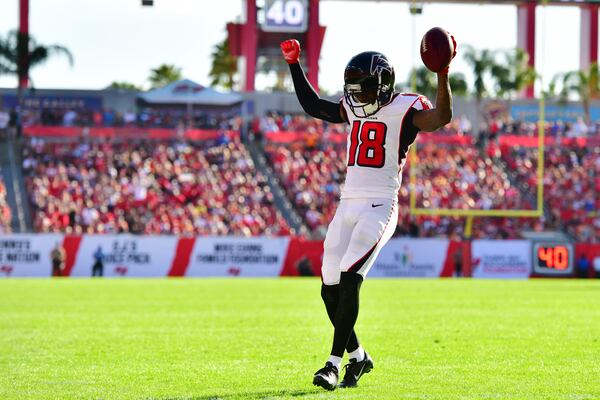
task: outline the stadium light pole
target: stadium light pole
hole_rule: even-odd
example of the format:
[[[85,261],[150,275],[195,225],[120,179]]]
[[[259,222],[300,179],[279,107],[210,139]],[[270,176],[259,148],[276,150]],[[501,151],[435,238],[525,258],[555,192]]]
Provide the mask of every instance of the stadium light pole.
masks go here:
[[[540,72],[540,87],[539,110],[538,133],[538,154],[537,177],[537,210],[543,210],[544,201],[543,196],[544,167],[545,135],[545,97],[543,85],[544,85],[544,79],[543,69]],[[542,23],[541,58],[542,66],[544,65],[545,57],[546,19],[547,0],[542,0]]]
[[[421,15],[423,7],[422,4],[416,2],[416,0],[411,0],[413,1],[409,4],[409,8],[411,15],[411,61],[412,65],[411,72],[411,92],[416,93],[416,49],[415,47],[417,38],[416,35],[416,15]]]
[[[23,98],[24,92],[28,85],[28,59],[29,37],[29,0],[20,0],[19,5],[19,33],[17,41],[18,72],[17,109],[16,133],[17,137],[21,137],[22,133],[22,111],[24,100]]]

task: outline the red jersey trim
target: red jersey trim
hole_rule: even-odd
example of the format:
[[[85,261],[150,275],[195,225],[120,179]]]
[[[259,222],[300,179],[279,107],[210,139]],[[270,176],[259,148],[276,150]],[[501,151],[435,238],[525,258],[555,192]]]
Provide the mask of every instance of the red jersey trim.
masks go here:
[[[400,155],[401,147],[401,141],[402,133],[404,126],[406,116],[408,112],[419,99],[420,95],[419,97],[413,101],[413,102],[406,110],[401,122],[399,135],[398,146],[398,152],[397,150],[398,158],[398,167],[400,167],[401,159]],[[402,171],[398,170],[398,174]]]

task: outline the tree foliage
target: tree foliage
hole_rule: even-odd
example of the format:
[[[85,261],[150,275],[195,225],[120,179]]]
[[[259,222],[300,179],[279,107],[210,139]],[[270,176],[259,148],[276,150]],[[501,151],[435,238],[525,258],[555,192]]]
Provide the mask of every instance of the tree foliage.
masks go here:
[[[156,88],[161,87],[178,80],[182,79],[181,68],[171,64],[163,64],[158,67],[151,70],[150,76],[148,79],[150,82],[152,88]]]
[[[45,63],[51,58],[55,56],[62,56],[66,57],[70,65],[74,65],[74,60],[72,54],[66,47],[56,44],[47,45],[39,44],[33,36],[22,34],[15,30],[11,30],[4,37],[0,37],[0,75],[7,75],[22,76],[30,78],[29,74],[32,69]],[[27,63],[20,62],[25,51]]]
[[[212,59],[212,65],[209,74],[211,81],[211,86],[215,87],[220,86],[230,90],[234,89],[235,81],[235,77],[238,71],[237,66],[237,57],[233,56],[230,51],[227,38],[224,40],[216,44],[211,55]]]

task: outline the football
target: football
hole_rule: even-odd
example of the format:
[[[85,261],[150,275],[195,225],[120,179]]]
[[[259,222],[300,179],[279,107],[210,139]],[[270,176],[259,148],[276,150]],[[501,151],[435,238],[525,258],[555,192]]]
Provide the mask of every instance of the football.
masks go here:
[[[437,73],[442,71],[450,64],[454,50],[454,45],[450,35],[447,31],[439,27],[435,27],[426,32],[421,41],[420,50],[421,58],[425,66],[430,70]]]

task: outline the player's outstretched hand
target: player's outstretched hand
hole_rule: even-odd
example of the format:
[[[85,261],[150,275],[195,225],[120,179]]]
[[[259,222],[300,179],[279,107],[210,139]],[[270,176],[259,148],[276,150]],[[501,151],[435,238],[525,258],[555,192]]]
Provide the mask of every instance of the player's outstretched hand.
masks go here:
[[[294,64],[299,62],[300,49],[300,45],[298,40],[293,39],[289,39],[281,42],[280,47],[282,51],[284,58],[288,64]]]

